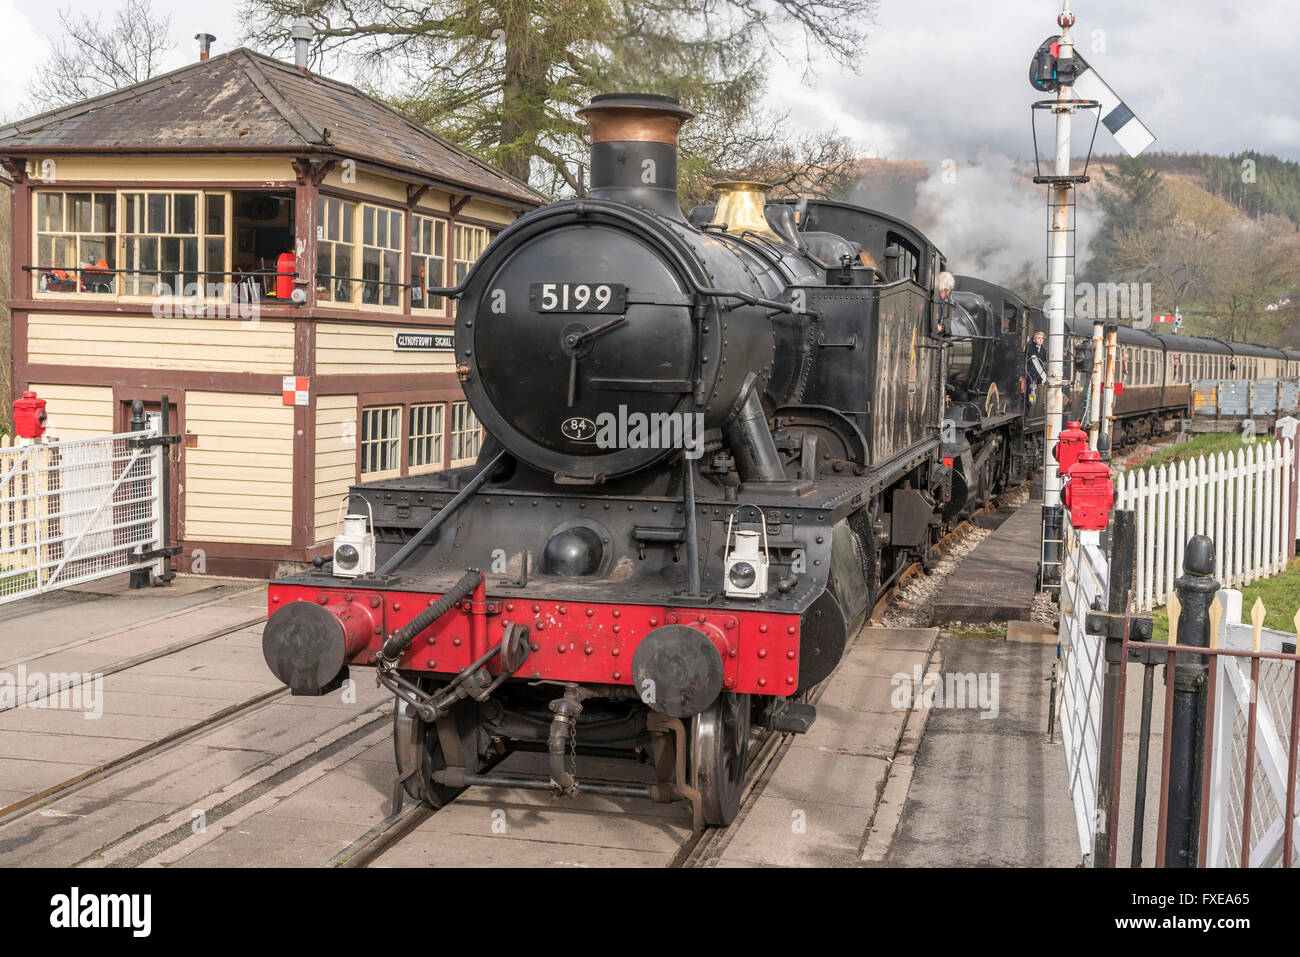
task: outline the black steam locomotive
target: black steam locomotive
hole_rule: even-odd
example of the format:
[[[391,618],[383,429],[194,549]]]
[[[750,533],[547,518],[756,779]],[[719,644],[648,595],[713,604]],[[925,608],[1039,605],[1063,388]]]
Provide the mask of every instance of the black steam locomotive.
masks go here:
[[[582,112],[592,131],[591,195],[538,209],[503,231],[458,288],[436,291],[456,298],[455,358],[465,392],[490,437],[475,467],[358,485],[330,562],[271,584],[263,650],[270,668],[297,694],[322,694],[339,686],[351,665],[369,665],[399,700],[393,733],[399,779],[410,796],[437,806],[474,784],[691,800],[698,823],[727,824],[738,810],[752,725],[802,733],[815,719],[805,694],[829,675],[883,590],[970,509],[1029,472],[1041,454],[1042,410],[1029,403],[1024,380],[1025,337],[1042,316],[1004,289],[969,278],[954,284],[940,251],[911,225],[878,212],[830,201],[767,202],[756,183],[722,184],[720,201],[683,217],[676,192],[678,130],[689,114],[671,99],[651,96],[601,96]],[[655,771],[646,784],[609,783],[581,777],[578,756],[639,754]],[[513,750],[546,753],[548,773],[532,777],[495,770]]]

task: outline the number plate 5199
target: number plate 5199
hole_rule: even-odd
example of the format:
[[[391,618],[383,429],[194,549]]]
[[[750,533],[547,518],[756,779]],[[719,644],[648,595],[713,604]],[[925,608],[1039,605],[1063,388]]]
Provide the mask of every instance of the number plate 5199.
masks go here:
[[[530,305],[534,311],[546,313],[625,313],[626,289],[624,284],[610,283],[566,283],[531,283],[530,288]]]

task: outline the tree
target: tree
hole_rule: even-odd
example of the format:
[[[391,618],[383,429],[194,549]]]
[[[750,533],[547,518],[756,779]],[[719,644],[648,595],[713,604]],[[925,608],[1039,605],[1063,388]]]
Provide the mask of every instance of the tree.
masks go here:
[[[1135,265],[1134,258],[1135,252],[1141,255],[1154,227],[1158,230],[1160,220],[1156,208],[1164,192],[1160,174],[1142,159],[1123,156],[1114,160],[1114,168],[1104,168],[1104,185],[1096,196],[1102,215],[1102,227],[1091,245],[1092,256],[1086,274],[1094,281],[1119,281],[1120,277],[1130,278]]]
[[[28,83],[27,92],[38,112],[77,102],[149,79],[160,71],[162,57],[175,46],[169,36],[171,18],[154,13],[149,0],[126,0],[125,5],[115,13],[111,23],[106,25],[99,14],[92,19],[85,14],[74,17],[70,9],[59,10],[58,16],[64,35],[54,43],[51,56]]]
[[[856,54],[878,0],[306,0],[245,0],[246,41],[269,50],[285,48],[289,24],[304,15],[316,31],[314,57],[349,59],[363,87],[384,97],[408,115],[518,177],[554,194],[577,191],[586,154],[585,125],[574,114],[595,93],[630,89],[674,95],[702,118],[683,137],[683,181],[707,169],[734,169],[761,162],[821,156],[816,144],[791,144],[787,155],[756,105],[763,87],[765,56],[774,49],[784,52],[791,36],[802,39],[802,56],[817,51],[844,65]],[[833,136],[821,145],[834,152]]]
[[[1238,341],[1274,341],[1282,330],[1286,314],[1275,307],[1288,294],[1293,294],[1300,283],[1300,240],[1289,222],[1279,217],[1267,216],[1259,226],[1244,222],[1225,232],[1216,245],[1216,259],[1202,303],[1213,320],[1215,332],[1221,337]]]

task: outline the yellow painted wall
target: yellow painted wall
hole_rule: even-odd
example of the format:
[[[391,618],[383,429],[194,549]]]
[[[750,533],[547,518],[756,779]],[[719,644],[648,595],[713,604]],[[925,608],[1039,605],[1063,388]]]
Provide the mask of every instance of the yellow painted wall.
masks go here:
[[[293,372],[294,335],[292,323],[243,321],[236,319],[209,319],[159,318],[137,315],[68,315],[32,313],[29,320],[29,359],[30,363],[260,373],[287,375]]]
[[[337,532],[336,526],[341,498],[355,481],[357,446],[357,395],[321,396],[317,398],[316,413],[314,510],[315,514],[315,542],[329,541]]]
[[[35,392],[47,402],[47,413],[51,427],[50,435],[58,439],[69,440],[104,436],[114,434],[114,414],[112,388],[102,387],[59,385],[46,385],[34,383],[26,387]]]
[[[288,157],[219,157],[60,156],[48,158],[54,161],[52,186],[61,182],[100,181],[122,184],[138,182],[247,182],[251,188],[273,182],[281,183],[295,180],[295,175]],[[39,157],[32,162],[33,175],[41,179],[43,158]]]
[[[407,182],[385,176],[363,169],[347,168],[343,162],[325,176],[321,187],[327,191],[332,188],[363,194],[398,205],[405,205],[407,198]]]
[[[492,204],[482,200],[476,199],[470,201],[461,211],[458,216],[507,225],[513,222],[516,218],[513,212],[506,208]]]
[[[394,347],[394,334],[400,328],[370,324],[323,323],[317,323],[316,375],[340,374],[429,372],[434,373],[454,372],[454,352],[397,352]],[[412,331],[410,327],[403,327],[399,331]]]
[[[188,391],[185,397],[186,431],[197,436],[197,446],[187,449],[185,472],[185,535],[188,540],[268,544],[290,544],[292,540],[293,456],[293,407],[284,405],[281,395],[257,395]]]

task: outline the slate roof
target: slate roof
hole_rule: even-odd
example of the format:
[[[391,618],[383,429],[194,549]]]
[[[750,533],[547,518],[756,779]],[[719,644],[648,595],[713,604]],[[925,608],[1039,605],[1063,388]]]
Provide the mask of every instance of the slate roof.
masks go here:
[[[343,155],[532,206],[546,201],[530,187],[416,124],[389,107],[348,84],[302,71],[293,65],[241,47],[128,87],[0,128],[0,153],[77,151],[312,152]]]

